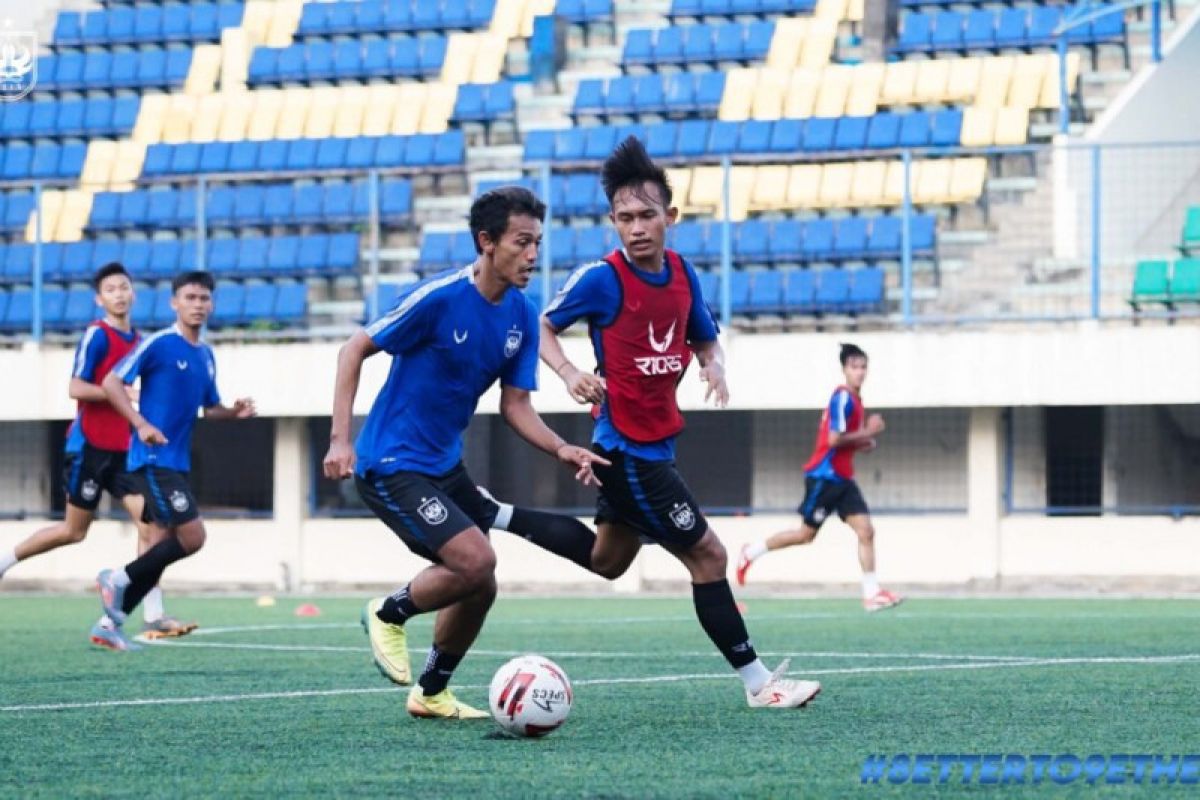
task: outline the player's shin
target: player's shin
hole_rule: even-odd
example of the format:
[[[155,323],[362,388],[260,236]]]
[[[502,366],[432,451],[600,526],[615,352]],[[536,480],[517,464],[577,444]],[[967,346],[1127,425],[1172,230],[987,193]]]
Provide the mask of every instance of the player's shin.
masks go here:
[[[502,518],[498,518],[496,525],[522,537],[541,548],[573,562],[587,570],[593,571],[592,554],[596,540],[596,534],[579,520],[569,516],[553,514],[513,506],[511,517],[504,526],[499,525]]]
[[[750,641],[744,621],[739,611],[727,580],[693,585],[693,599],[698,619],[706,634],[730,664],[741,676],[749,692],[756,693],[770,678],[770,673],[759,659]]]
[[[169,536],[125,567],[125,572],[130,579],[130,583],[124,594],[123,611],[128,614],[140,603],[145,596],[159,581],[165,569],[173,563],[186,557],[188,553],[177,537]]]

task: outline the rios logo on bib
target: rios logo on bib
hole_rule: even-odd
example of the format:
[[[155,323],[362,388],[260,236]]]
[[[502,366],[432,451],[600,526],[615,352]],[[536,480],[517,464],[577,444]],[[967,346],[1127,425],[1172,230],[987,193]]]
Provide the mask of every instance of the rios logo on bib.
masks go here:
[[[636,366],[643,375],[661,375],[679,373],[683,371],[682,358],[679,354],[667,354],[663,355],[636,357],[634,361]],[[648,325],[648,340],[651,348],[655,353],[663,354],[669,349],[674,337],[676,322],[672,322],[661,341],[656,338],[652,320]]]

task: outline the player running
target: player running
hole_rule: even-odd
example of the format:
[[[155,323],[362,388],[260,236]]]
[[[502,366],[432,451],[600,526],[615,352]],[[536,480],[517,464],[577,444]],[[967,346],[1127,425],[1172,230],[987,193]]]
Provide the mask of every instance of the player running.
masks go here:
[[[197,552],[205,542],[206,532],[187,479],[190,468],[191,437],[198,409],[203,409],[206,419],[244,419],[256,415],[253,399],[240,398],[230,407],[222,406],[217,388],[215,360],[211,348],[201,340],[202,329],[213,309],[214,278],[208,272],[192,271],[174,278],[171,304],[178,317],[175,324],[144,339],[102,382],[108,401],[133,427],[136,434],[129,449],[127,468],[134,475],[146,500],[144,516],[151,526],[153,546],[122,569],[104,569],[96,578],[104,615],[91,631],[92,643],[115,650],[141,649],[122,632],[126,616],[141,602],[169,565]],[[139,409],[134,409],[125,388],[141,378]]]
[[[130,426],[110,405],[100,384],[113,367],[137,345],[141,337],[131,324],[130,315],[135,298],[130,275],[123,265],[114,261],[99,268],[93,279],[97,305],[104,310],[104,317],[87,327],[76,350],[68,395],[78,403],[78,413],[69,430],[65,448],[64,483],[68,495],[64,520],[39,530],[7,552],[0,552],[0,577],[17,562],[85,539],[104,491],[122,503],[138,531],[138,554],[150,547],[150,527],[142,521],[143,499],[125,467],[130,441]],[[165,615],[161,591],[157,586],[146,596],[143,634],[150,637],[181,636],[196,628],[195,623],[184,623]]]
[[[867,416],[862,403],[861,390],[868,371],[868,359],[865,352],[853,344],[843,344],[839,356],[846,382],[835,390],[822,416],[814,452],[805,466],[805,496],[797,511],[802,517],[801,527],[777,533],[764,541],[745,545],[741,551],[736,575],[739,585],[745,585],[747,571],[754,561],[771,551],[812,542],[826,519],[835,512],[857,534],[859,559],[863,573],[862,584],[864,608],[869,612],[891,608],[903,602],[901,596],[880,587],[875,570],[874,530],[868,507],[858,486],[854,480],[853,459],[856,452],[873,450],[877,446],[876,437],[885,430],[884,420],[878,413]]]
[[[477,636],[496,594],[495,554],[487,537],[497,506],[478,491],[462,463],[462,436],[483,393],[498,380],[501,384],[500,411],[507,423],[528,442],[577,470],[576,477],[586,485],[594,483],[592,464],[608,464],[587,450],[569,445],[545,425],[529,401],[536,384],[538,341],[537,308],[518,290],[526,287],[535,268],[546,207],[527,189],[503,186],[480,196],[471,207],[469,224],[478,255],[474,263],[425,279],[407,290],[392,309],[353,336],[339,352],[329,451],[324,460],[324,474],[333,480],[353,476],[365,503],[413,552],[433,563],[393,595],[368,601],[361,617],[378,667],[391,681],[404,686],[412,682],[404,623],[418,614],[437,610],[433,644],[418,682],[408,694],[406,708],[412,716],[469,719],[489,716],[459,701],[446,686]],[[393,357],[390,371],[353,448],[350,441],[351,412],[363,361],[381,351]]]

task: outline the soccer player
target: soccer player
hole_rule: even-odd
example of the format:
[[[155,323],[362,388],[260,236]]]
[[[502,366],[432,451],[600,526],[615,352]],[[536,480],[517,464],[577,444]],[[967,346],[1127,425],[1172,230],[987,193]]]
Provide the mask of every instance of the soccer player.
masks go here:
[[[874,450],[877,445],[876,437],[885,430],[885,422],[880,414],[866,415],[861,396],[861,389],[868,372],[868,355],[854,344],[843,344],[839,356],[846,382],[836,389],[822,415],[814,451],[805,467],[805,496],[798,510],[802,519],[800,527],[777,533],[766,540],[746,545],[742,548],[736,574],[739,585],[744,585],[747,571],[754,561],[771,551],[812,542],[826,519],[835,512],[857,534],[859,559],[863,573],[862,586],[864,608],[869,612],[891,608],[903,601],[901,596],[880,587],[875,570],[874,531],[867,504],[854,478],[853,459],[856,452]]]
[[[150,547],[150,527],[142,521],[143,499],[124,466],[130,441],[130,424],[111,407],[100,384],[111,369],[135,347],[140,338],[129,317],[135,298],[130,275],[122,264],[113,261],[100,268],[93,278],[97,305],[104,310],[104,317],[87,327],[77,347],[68,395],[78,403],[78,413],[69,431],[65,449],[64,482],[68,498],[64,520],[39,530],[7,552],[0,552],[0,578],[16,563],[63,546],[80,542],[86,537],[104,491],[123,503],[138,531],[138,554]],[[184,635],[196,627],[165,615],[161,592],[156,586],[146,597],[144,634],[151,637]]]
[[[187,479],[190,468],[191,437],[198,409],[203,409],[206,419],[244,419],[256,415],[253,399],[240,398],[230,407],[222,406],[216,384],[216,367],[212,350],[201,338],[202,329],[213,309],[214,278],[205,271],[181,273],[173,280],[171,304],[177,315],[175,324],[148,337],[103,379],[103,388],[110,404],[133,428],[136,434],[129,450],[127,468],[134,475],[146,500],[144,517],[151,525],[153,546],[122,569],[103,569],[96,578],[104,615],[91,631],[92,644],[115,650],[140,649],[122,633],[126,616],[141,602],[169,565],[199,551],[207,535]],[[126,387],[141,378],[139,409],[130,402]]]
[[[622,247],[574,272],[542,317],[541,356],[578,402],[598,404],[592,450],[605,460],[594,467],[601,484],[596,516],[597,534],[575,520],[503,506],[503,527],[610,580],[624,573],[640,549],[643,535],[668,549],[690,572],[695,610],[702,629],[744,682],[747,703],[753,707],[799,707],[819,693],[820,683],[784,679],[787,661],[772,674],[757,656],[726,578],[727,553],[674,465],[674,441],[685,425],[676,399],[676,387],[694,355],[700,365],[700,379],[708,384],[706,395],[723,408],[728,400],[723,351],[693,268],[678,254],[665,248],[666,230],[678,217],[665,171],[653,163],[638,138],[628,137],[603,165],[602,181]],[[580,319],[587,321],[599,374],[581,370],[566,357],[558,335]]]
[[[406,708],[412,716],[469,719],[489,716],[457,700],[447,683],[477,636],[495,596],[495,556],[487,535],[498,508],[480,493],[461,462],[462,436],[483,393],[499,379],[501,386],[500,411],[507,423],[528,442],[576,470],[576,477],[586,485],[593,483],[592,465],[607,463],[584,448],[569,445],[545,425],[529,401],[536,384],[538,341],[537,309],[522,293],[535,268],[545,207],[529,190],[502,186],[475,199],[468,220],[478,256],[473,263],[429,278],[410,287],[391,310],[352,337],[339,352],[329,451],[324,460],[324,474],[333,480],[353,476],[362,499],[411,551],[433,563],[392,596],[370,600],[361,615],[376,665],[392,681],[403,686],[412,682],[404,624],[415,615],[437,610],[433,644],[418,682],[408,694]],[[382,351],[393,357],[390,370],[353,448],[349,437],[352,406],[364,360]]]

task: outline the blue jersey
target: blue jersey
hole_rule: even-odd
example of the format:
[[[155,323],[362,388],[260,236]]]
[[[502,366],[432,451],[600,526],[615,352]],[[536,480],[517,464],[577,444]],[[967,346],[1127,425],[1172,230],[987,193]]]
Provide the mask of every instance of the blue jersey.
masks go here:
[[[127,469],[133,471],[147,465],[183,472],[190,472],[191,436],[199,410],[221,405],[216,383],[215,360],[211,349],[204,341],[194,344],[184,337],[177,327],[173,326],[147,337],[116,369],[118,376],[128,385],[141,378],[139,410],[143,417],[162,432],[169,442],[164,445],[148,446],[134,435],[128,455]]]
[[[356,442],[358,475],[412,471],[434,476],[448,473],[461,459],[462,437],[480,398],[497,379],[507,386],[531,391],[536,389],[538,346],[538,320],[536,307],[517,289],[509,289],[495,305],[482,296],[474,284],[473,265],[427,278],[405,291],[391,310],[367,326],[365,331],[377,347],[393,356],[389,374],[371,409]]]
[[[597,363],[605,363],[600,329],[614,322],[621,306],[622,294],[619,280],[612,267],[602,260],[581,266],[574,272],[546,310],[545,315],[556,330],[563,330],[583,318],[590,325],[590,336]],[[674,460],[675,436],[653,443],[633,442],[621,434],[612,423],[606,403],[602,403],[593,434],[593,442],[608,450],[617,450],[645,460],[656,461]],[[683,263],[691,287],[692,303],[687,326],[687,338],[690,343],[697,344],[716,340],[718,333],[717,325],[703,297],[698,278],[692,266],[684,259]],[[627,256],[627,261],[638,278],[653,286],[665,286],[671,275],[667,268],[655,274],[639,270]]]
[[[76,349],[71,378],[79,378],[93,384],[97,383],[97,370],[108,354],[110,341],[98,324],[91,324],[85,331]],[[66,454],[76,454],[81,452],[86,441],[79,413],[69,428],[65,449]],[[126,332],[115,329],[112,330],[125,341],[131,343],[137,338],[138,332],[132,329]]]

